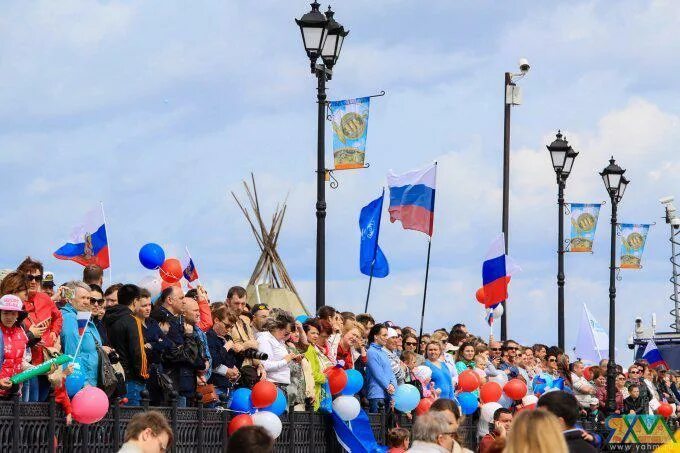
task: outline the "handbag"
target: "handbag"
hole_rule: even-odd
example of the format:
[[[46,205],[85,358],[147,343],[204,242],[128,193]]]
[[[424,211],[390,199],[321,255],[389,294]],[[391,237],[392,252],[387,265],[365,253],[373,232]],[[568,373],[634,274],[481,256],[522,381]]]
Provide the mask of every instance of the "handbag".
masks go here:
[[[105,392],[108,397],[110,397],[117,391],[118,383],[117,372],[112,364],[108,355],[103,349],[97,340],[95,339],[95,345],[99,359],[98,380],[98,386]],[[121,369],[118,373],[122,373],[123,378],[124,380],[124,371]]]
[[[198,394],[201,394],[201,400],[203,404],[210,404],[219,401],[219,398],[216,392],[213,384],[207,384],[203,385],[198,385],[196,390]]]

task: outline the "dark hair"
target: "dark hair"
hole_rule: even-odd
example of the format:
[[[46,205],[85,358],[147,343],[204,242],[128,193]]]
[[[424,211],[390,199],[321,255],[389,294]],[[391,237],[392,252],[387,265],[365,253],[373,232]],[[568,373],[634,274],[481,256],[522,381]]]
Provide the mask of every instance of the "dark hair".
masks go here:
[[[83,281],[88,284],[97,283],[102,279],[103,275],[103,269],[99,266],[95,264],[91,264],[83,268]]]
[[[91,292],[92,291],[98,292],[102,294],[103,294],[103,292],[102,288],[98,285],[93,283],[94,284],[89,284]]]
[[[347,311],[343,312],[341,312],[341,315],[343,319],[343,321],[345,321],[349,319],[355,321],[356,321],[356,317],[354,313]]]
[[[579,415],[579,405],[574,395],[568,393],[563,391],[552,391],[541,396],[537,403],[537,407],[543,407],[556,416],[562,418],[565,424],[567,429],[572,428],[575,424]]]
[[[229,437],[227,447],[227,453],[269,453],[274,451],[274,439],[264,427],[251,425],[242,427],[237,430]]]
[[[162,291],[159,298],[159,302],[160,304],[164,304],[167,300],[173,293],[175,287],[174,286],[170,286],[162,290]]]
[[[499,420],[501,415],[504,414],[512,414],[512,410],[511,412],[509,409],[502,407],[500,408],[499,408],[494,411],[493,418],[494,421],[498,421]]]
[[[171,315],[165,310],[157,309],[153,309],[150,315],[150,318],[154,320],[158,323],[167,323],[171,321]]]
[[[133,284],[124,284],[118,291],[118,304],[129,307],[134,301],[140,297],[139,287]]]
[[[116,283],[116,284],[111,285],[105,290],[104,295],[104,296],[108,296],[117,291],[124,285],[120,283]]]
[[[451,332],[448,336],[448,342],[452,344],[454,346],[458,346],[462,340],[463,342],[467,336],[468,335],[461,331],[456,330]]]
[[[456,323],[452,328],[453,331],[457,330],[461,330],[466,327],[466,325],[462,323]]]
[[[195,288],[191,288],[193,289],[190,289],[186,292],[185,297],[196,299],[198,296],[198,290]]]
[[[375,336],[379,334],[382,329],[386,329],[385,325],[380,323],[378,323],[373,326],[370,330],[367,337],[368,343],[369,345],[374,342]]]
[[[460,345],[460,346],[456,353],[456,357],[455,360],[457,361],[461,361],[465,360],[463,354],[464,349],[467,347],[472,347],[476,355],[475,343],[473,342],[465,342]]]
[[[20,263],[16,270],[25,274],[29,274],[31,271],[38,270],[42,276],[44,272],[43,264],[39,261],[32,258],[28,256]]]
[[[336,313],[336,311],[333,307],[324,305],[320,307],[317,311],[317,317],[322,320],[326,319],[330,319],[334,317]]]
[[[388,447],[395,448],[403,446],[404,441],[410,438],[410,433],[408,429],[400,427],[396,427],[390,429],[387,434],[386,443]]]
[[[637,388],[639,391],[640,385],[635,383],[631,383],[628,387],[629,393],[633,388]]]
[[[149,290],[145,288],[141,287],[139,287],[139,297],[142,298],[151,298],[151,294]]]
[[[11,294],[15,295],[19,292],[23,291],[27,291],[26,277],[24,273],[15,271],[9,273],[4,277],[0,283],[0,296]]]
[[[502,343],[502,349],[503,351],[507,351],[509,346],[513,343],[519,346],[519,343],[511,339],[508,339]]]
[[[439,398],[434,401],[430,407],[429,411],[439,412],[448,411],[452,412],[457,420],[459,420],[461,416],[459,408],[455,401],[445,398]]]
[[[138,439],[139,435],[148,428],[151,429],[154,436],[158,436],[164,432],[168,435],[168,448],[173,443],[173,432],[166,418],[161,412],[155,411],[146,411],[135,415],[131,418],[126,427],[124,435],[124,442]]]
[[[239,314],[234,310],[229,308],[225,305],[222,305],[213,309],[211,312],[211,316],[213,320],[219,320],[223,322],[226,320],[235,325],[239,318]]]
[[[532,349],[535,355],[536,354],[542,349],[545,349],[547,353],[548,349],[548,348],[546,345],[537,343],[532,346]]]
[[[240,298],[245,297],[247,293],[246,294],[246,290],[243,287],[239,286],[234,286],[230,288],[229,289],[227,293],[227,299],[230,299],[235,295]]]
[[[328,320],[322,319],[317,318],[319,327],[319,333],[324,333],[328,335],[332,335],[333,333],[333,328],[331,324]]]
[[[368,324],[369,322],[375,324],[375,319],[370,314],[366,313],[364,313],[356,315],[356,321],[364,325],[364,326]]]
[[[317,319],[315,318],[308,318],[303,324],[303,328],[306,334],[310,329],[312,327],[316,329],[320,332],[321,328],[320,327]]]

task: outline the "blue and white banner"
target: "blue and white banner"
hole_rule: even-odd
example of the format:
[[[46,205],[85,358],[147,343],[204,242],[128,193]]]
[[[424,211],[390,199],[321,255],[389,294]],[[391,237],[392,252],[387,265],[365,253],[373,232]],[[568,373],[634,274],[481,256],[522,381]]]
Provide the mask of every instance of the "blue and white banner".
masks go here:
[[[570,241],[568,249],[569,252],[592,252],[594,238],[601,204],[570,203],[571,219],[571,232]]]
[[[619,224],[621,241],[620,256],[620,268],[624,269],[641,269],[641,260],[645,245],[647,236],[651,224]]]
[[[329,102],[329,107],[331,114],[331,121],[333,129],[333,148],[335,169],[342,169],[363,168],[364,164],[370,101],[370,96],[361,98]]]
[[[384,192],[381,196],[361,209],[359,220],[359,225],[361,233],[360,252],[360,270],[363,274],[379,278],[386,277],[389,273],[389,266],[385,256],[378,243],[379,238],[381,215],[383,206]]]

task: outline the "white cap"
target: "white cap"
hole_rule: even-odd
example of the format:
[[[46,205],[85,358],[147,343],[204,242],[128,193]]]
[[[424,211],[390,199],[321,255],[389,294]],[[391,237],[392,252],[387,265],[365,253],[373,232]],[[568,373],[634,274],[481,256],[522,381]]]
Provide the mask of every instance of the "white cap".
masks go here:
[[[387,338],[393,338],[398,336],[398,334],[396,330],[390,327],[390,328],[387,329]]]
[[[18,297],[12,294],[8,294],[0,297],[0,310],[5,311],[23,311],[23,304],[22,300]]]

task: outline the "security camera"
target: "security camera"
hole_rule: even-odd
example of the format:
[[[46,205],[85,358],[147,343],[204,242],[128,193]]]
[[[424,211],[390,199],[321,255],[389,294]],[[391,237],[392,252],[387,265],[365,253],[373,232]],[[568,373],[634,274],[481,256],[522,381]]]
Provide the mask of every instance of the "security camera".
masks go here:
[[[660,203],[665,205],[670,204],[674,201],[674,197],[672,196],[667,196],[659,199],[659,201]]]
[[[635,346],[634,339],[633,335],[630,335],[627,340],[627,344],[628,348],[632,350]]]
[[[671,219],[670,223],[673,227],[677,228],[680,227],[680,217],[675,217]]]
[[[525,58],[521,58],[519,61],[519,68],[522,73],[525,74],[529,71],[530,67],[530,66],[527,59]]]
[[[640,317],[636,317],[635,320],[636,325],[640,325],[642,322],[642,318]]]

